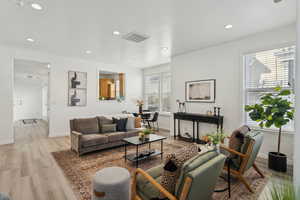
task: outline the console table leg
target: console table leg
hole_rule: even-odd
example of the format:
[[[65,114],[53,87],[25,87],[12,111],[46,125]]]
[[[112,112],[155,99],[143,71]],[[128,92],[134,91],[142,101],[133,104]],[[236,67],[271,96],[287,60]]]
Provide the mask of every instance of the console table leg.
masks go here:
[[[178,118],[178,136],[181,136],[180,124],[180,120]]]
[[[199,122],[197,121],[196,125],[197,123],[197,138],[195,139],[199,140]]]
[[[163,140],[161,140],[161,159],[163,159]]]
[[[176,119],[174,117],[174,137],[176,140]]]
[[[192,140],[194,143],[195,139],[195,121],[193,121],[193,138]]]

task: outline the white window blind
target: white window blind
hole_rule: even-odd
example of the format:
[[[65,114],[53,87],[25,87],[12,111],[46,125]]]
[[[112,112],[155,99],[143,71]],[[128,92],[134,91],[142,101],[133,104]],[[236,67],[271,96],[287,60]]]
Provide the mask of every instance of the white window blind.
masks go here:
[[[295,46],[286,47],[275,49],[248,54],[244,56],[245,78],[245,100],[244,105],[252,105],[260,102],[260,97],[266,93],[273,92],[276,86],[280,86],[283,88],[294,89],[295,51]],[[253,126],[258,126],[258,124],[250,119],[246,112],[246,124]],[[286,131],[294,131],[294,123],[292,122],[282,128]],[[294,97],[290,96],[291,99],[294,103]],[[272,130],[275,127],[271,127]]]
[[[171,73],[167,72],[162,72],[164,73],[157,73],[148,75],[144,75],[144,94],[145,104],[148,110],[153,111],[160,111],[169,112],[171,108],[170,107],[171,84]]]

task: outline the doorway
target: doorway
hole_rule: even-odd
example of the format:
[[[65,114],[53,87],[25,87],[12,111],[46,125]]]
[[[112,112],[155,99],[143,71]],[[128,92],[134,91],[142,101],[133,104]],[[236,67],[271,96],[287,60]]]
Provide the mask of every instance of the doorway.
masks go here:
[[[15,139],[16,141],[31,138],[36,136],[43,137],[48,136],[49,134],[49,89],[50,63],[44,63],[30,60],[16,59],[14,61],[14,87],[13,91],[14,97],[14,105],[13,109],[14,115],[14,125]]]

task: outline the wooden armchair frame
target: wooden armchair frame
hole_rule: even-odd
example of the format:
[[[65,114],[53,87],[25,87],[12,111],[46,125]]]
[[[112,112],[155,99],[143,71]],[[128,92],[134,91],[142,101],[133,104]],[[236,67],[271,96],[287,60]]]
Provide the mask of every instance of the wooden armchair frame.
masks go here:
[[[247,164],[249,160],[250,156],[252,152],[255,141],[253,140],[251,140],[247,150],[245,154],[239,152],[235,150],[221,145],[220,147],[221,149],[233,154],[234,154],[242,158],[242,161],[239,170],[231,169],[230,167],[230,172],[238,178],[246,187],[249,191],[253,193],[254,192],[246,180],[243,175],[245,173]],[[252,166],[258,174],[263,178],[265,177],[258,167],[257,167],[255,163],[254,162]],[[225,169],[227,172],[228,168],[226,164],[224,167],[224,171]]]
[[[137,175],[139,174],[143,176],[146,179],[157,189],[170,200],[186,200],[190,187],[192,183],[192,179],[189,177],[186,178],[184,184],[182,191],[180,195],[179,199],[169,192],[145,171],[139,168],[137,168],[134,174],[132,186],[132,200],[142,200],[142,198],[138,196],[136,191],[137,183]]]

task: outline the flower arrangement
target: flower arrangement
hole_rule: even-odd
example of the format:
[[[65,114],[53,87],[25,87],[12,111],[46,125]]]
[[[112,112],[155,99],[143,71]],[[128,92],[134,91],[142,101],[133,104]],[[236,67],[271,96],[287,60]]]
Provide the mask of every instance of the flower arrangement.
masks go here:
[[[218,133],[212,133],[207,135],[207,140],[212,144],[216,146],[217,145],[224,142],[224,139],[227,137],[225,133],[221,132],[216,132]]]
[[[144,102],[143,100],[138,100],[137,99],[136,104],[139,108],[139,113],[142,113],[143,112],[143,108]]]
[[[140,132],[139,136],[141,140],[145,139],[149,139],[149,135],[153,132],[151,129],[148,128],[144,129],[144,130]]]
[[[136,103],[137,106],[143,106],[144,105],[144,101],[142,100],[137,100]]]

